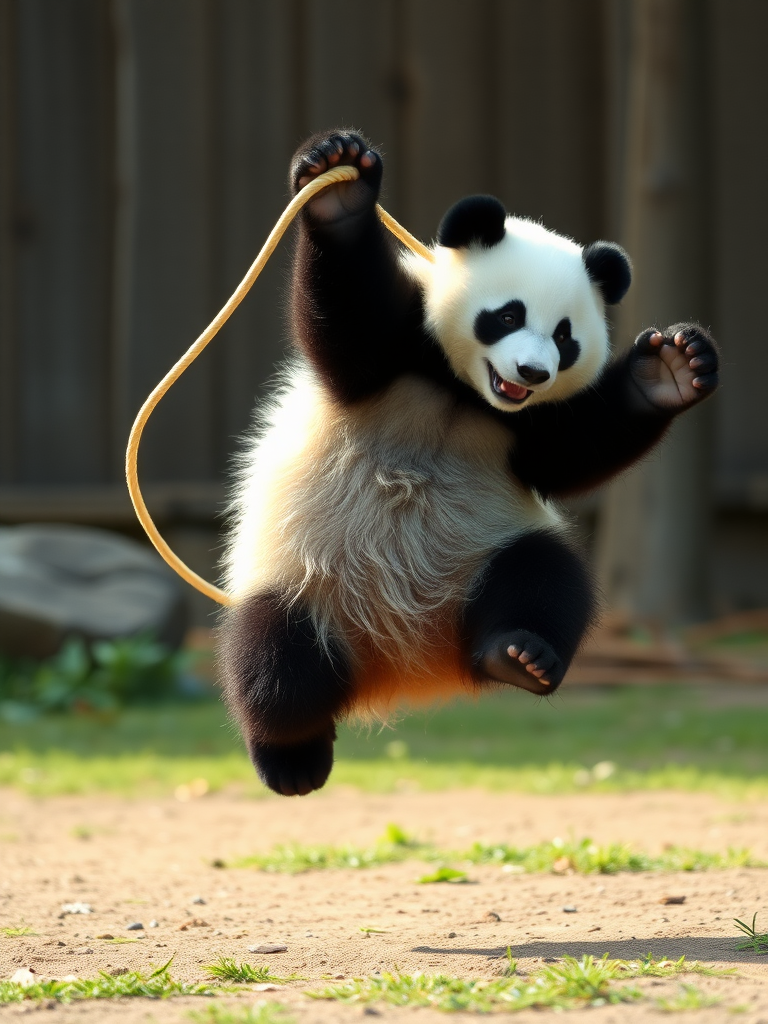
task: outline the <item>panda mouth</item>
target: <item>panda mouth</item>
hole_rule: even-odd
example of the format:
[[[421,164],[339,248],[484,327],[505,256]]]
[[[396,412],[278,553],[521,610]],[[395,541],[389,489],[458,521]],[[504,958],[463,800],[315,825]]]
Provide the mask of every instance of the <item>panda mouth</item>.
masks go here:
[[[490,380],[491,388],[496,395],[506,401],[518,405],[523,403],[533,392],[523,386],[507,380],[499,374],[490,362],[488,362]]]

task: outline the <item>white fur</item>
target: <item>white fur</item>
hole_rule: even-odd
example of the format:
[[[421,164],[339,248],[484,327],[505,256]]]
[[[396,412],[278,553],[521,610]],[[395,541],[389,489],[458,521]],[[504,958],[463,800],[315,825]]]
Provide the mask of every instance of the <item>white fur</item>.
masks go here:
[[[333,402],[309,366],[297,363],[267,414],[261,435],[243,457],[238,491],[233,506],[235,525],[226,560],[226,587],[235,599],[274,589],[306,604],[323,639],[331,635],[342,642],[354,665],[361,638],[371,637],[378,651],[405,668],[428,661],[430,644],[426,635],[431,624],[455,619],[491,550],[534,528],[562,526],[556,511],[514,481],[507,469],[510,438],[507,430],[473,409],[458,409],[452,397],[427,379],[402,377],[381,395],[347,409]]]
[[[608,339],[603,298],[598,287],[591,282],[582,259],[582,246],[531,221],[512,217],[506,219],[504,239],[492,247],[472,246],[456,250],[435,245],[435,264],[411,254],[404,257],[406,268],[417,278],[424,292],[428,327],[441,344],[456,374],[483,396],[490,404],[509,413],[518,410],[496,394],[490,384],[487,361],[491,362],[500,376],[534,390],[524,406],[566,399],[594,381],[608,356]],[[474,333],[474,317],[483,309],[493,310],[516,298],[526,305],[526,327],[489,346],[479,342]],[[570,318],[573,336],[581,345],[580,357],[572,367],[558,374],[559,354],[552,336],[556,326],[564,317]],[[547,368],[551,378],[542,384],[532,385],[519,378],[516,367],[527,362]]]

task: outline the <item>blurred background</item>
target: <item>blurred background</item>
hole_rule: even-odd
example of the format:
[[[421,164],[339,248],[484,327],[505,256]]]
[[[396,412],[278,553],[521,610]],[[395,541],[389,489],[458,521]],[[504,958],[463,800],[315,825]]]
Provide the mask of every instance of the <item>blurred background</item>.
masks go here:
[[[767,4],[756,0],[334,0],[0,0],[0,524],[65,523],[102,527],[140,538],[123,482],[124,447],[131,422],[146,394],[216,313],[240,280],[287,200],[286,171],[291,152],[306,135],[324,127],[353,126],[366,134],[385,156],[385,207],[416,234],[429,241],[446,207],[468,192],[494,192],[513,213],[537,219],[583,243],[607,237],[625,244],[635,261],[635,284],[614,322],[614,346],[621,349],[646,325],[696,319],[711,327],[723,351],[722,390],[715,400],[679,422],[663,451],[617,485],[573,507],[613,611],[675,625],[768,605],[768,362],[762,305],[768,273],[766,169],[768,158]],[[218,339],[161,404],[145,434],[139,467],[150,510],[172,547],[204,577],[215,579],[229,462],[283,350],[287,244]],[[193,624],[211,625],[211,602],[189,590],[185,597]]]

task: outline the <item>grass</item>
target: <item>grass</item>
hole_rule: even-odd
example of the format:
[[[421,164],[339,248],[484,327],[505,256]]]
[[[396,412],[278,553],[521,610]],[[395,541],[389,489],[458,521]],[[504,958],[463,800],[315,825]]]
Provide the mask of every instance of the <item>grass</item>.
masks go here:
[[[6,926],[0,928],[0,933],[7,938],[13,938],[36,935],[37,933],[30,927],[22,924],[18,926]]]
[[[28,984],[6,980],[0,981],[0,1004],[47,1000],[66,1003],[78,1000],[109,999],[121,997],[169,998],[174,996],[195,995],[208,996],[217,994],[227,990],[204,983],[187,983],[173,979],[169,973],[170,961],[147,976],[132,970],[123,975],[113,976],[102,972],[94,979],[55,980],[51,979],[38,981]]]
[[[685,983],[680,986],[679,992],[674,997],[660,997],[655,1000],[657,1008],[664,1012],[678,1012],[708,1008],[717,1005],[721,1002],[721,998],[707,995],[694,985]]]
[[[226,1007],[214,1004],[206,1007],[203,1011],[191,1011],[186,1015],[196,1024],[294,1024],[295,1018],[289,1015],[287,1009],[279,1003],[269,1002],[253,1007]]]
[[[714,853],[673,846],[654,856],[635,850],[627,844],[612,843],[604,845],[595,844],[589,838],[568,841],[558,838],[528,847],[514,847],[507,844],[475,844],[466,851],[451,851],[409,839],[397,825],[390,825],[379,842],[368,848],[355,847],[309,846],[298,844],[278,844],[266,853],[253,855],[235,860],[225,866],[243,868],[255,868],[266,872],[295,874],[315,870],[380,867],[385,864],[414,860],[438,863],[435,871],[418,879],[421,883],[466,881],[466,872],[449,866],[445,862],[498,865],[519,873],[542,873],[615,874],[621,872],[682,871],[767,866],[751,857],[748,850],[732,849],[725,853]]]
[[[757,914],[755,913],[750,925],[738,919],[734,919],[737,928],[747,936],[747,941],[738,944],[736,949],[741,950],[751,949],[757,953],[768,953],[768,933],[761,934],[756,931],[756,920]]]
[[[236,983],[271,983],[280,984],[296,980],[301,980],[299,975],[294,974],[284,977],[273,975],[269,966],[253,967],[245,962],[237,963],[234,959],[221,956],[216,962],[204,966],[204,970],[213,977],[222,980],[230,981]]]
[[[672,789],[711,792],[736,798],[768,796],[768,703],[759,687],[741,693],[741,705],[727,704],[716,687],[656,686],[568,689],[548,702],[516,690],[406,716],[386,730],[343,727],[337,747],[338,757],[329,785],[353,785],[365,791],[390,792],[411,788],[433,790],[472,786],[539,793]],[[163,794],[204,779],[209,792],[231,787],[248,796],[266,796],[245,755],[241,743],[219,703],[208,701],[127,708],[115,715],[48,715],[31,722],[0,723],[0,782],[37,795],[106,791],[134,796]]]
[[[610,960],[607,954],[601,958],[586,955],[579,959],[566,957],[525,977],[518,974],[515,963],[508,952],[509,964],[503,977],[492,979],[462,979],[443,975],[407,974],[397,971],[342,982],[307,994],[314,998],[332,1000],[353,1004],[383,1002],[398,1006],[426,1006],[445,1011],[491,1012],[501,1010],[512,1012],[530,1008],[574,1009],[580,1007],[635,1002],[644,998],[643,989],[625,982],[649,977],[668,978],[690,973],[721,975],[734,973],[730,971],[721,972],[684,959],[656,961],[650,954],[638,961]]]

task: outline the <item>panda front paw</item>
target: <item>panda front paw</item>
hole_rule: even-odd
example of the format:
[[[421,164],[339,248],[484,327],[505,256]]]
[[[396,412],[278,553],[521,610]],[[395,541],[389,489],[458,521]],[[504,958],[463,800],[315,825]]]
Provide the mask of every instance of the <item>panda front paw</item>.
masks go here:
[[[357,215],[373,208],[378,198],[383,169],[381,157],[360,135],[343,130],[313,136],[302,145],[294,156],[291,166],[291,186],[293,194],[297,193],[319,175],[336,166],[349,165],[356,167],[361,175],[357,180],[328,186],[304,207],[311,220],[324,224],[331,224]]]
[[[711,394],[718,387],[718,352],[714,341],[701,326],[694,324],[676,324],[662,332],[652,329],[646,330],[638,337],[630,354],[630,369],[632,380],[646,402],[654,409],[671,413],[680,412]]]

